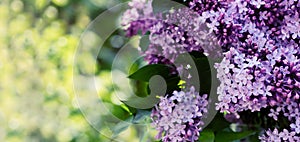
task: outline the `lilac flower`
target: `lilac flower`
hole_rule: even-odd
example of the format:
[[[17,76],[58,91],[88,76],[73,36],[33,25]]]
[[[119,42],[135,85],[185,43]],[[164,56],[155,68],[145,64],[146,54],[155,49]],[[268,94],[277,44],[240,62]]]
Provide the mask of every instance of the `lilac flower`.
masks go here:
[[[139,14],[137,10],[138,9],[130,9],[126,11],[125,10],[123,17],[122,16],[123,20],[122,18],[122,24],[124,27],[124,28],[126,27],[127,29],[130,24],[130,22],[137,20],[139,18]]]
[[[265,135],[259,137],[263,141],[300,141],[298,136],[300,132],[300,108],[299,104],[300,94],[300,42],[300,18],[299,14],[300,6],[300,1],[288,0],[280,0],[276,1],[266,0],[251,0],[247,1],[237,0],[223,0],[219,1],[213,0],[189,0],[189,8],[182,8],[176,9],[169,13],[163,14],[152,14],[151,0],[134,0],[128,5],[132,8],[124,14],[124,28],[129,36],[136,35],[140,29],[143,33],[150,31],[150,44],[148,48],[141,53],[149,63],[157,63],[172,64],[180,54],[188,52],[195,51],[211,56],[216,49],[221,48],[223,52],[224,57],[221,62],[214,64],[217,71],[217,78],[221,81],[217,91],[219,101],[216,105],[216,109],[222,112],[226,112],[237,115],[241,112],[246,110],[255,111],[259,111],[263,108],[270,108],[268,116],[277,121],[282,113],[290,122],[290,128],[286,128],[281,132],[268,130]],[[153,110],[153,121],[159,133],[158,137],[165,141],[177,141],[194,140],[199,134],[201,123],[198,119],[202,117],[206,109],[197,105],[191,105],[200,101],[198,97],[187,97],[194,93],[178,92],[174,92],[173,95],[167,96],[161,99],[161,103]],[[182,66],[177,68],[184,70]],[[202,99],[207,97],[203,95]],[[184,105],[189,102],[188,106]],[[185,76],[189,76],[188,72]]]
[[[298,103],[297,103],[293,101],[292,101],[289,103],[282,104],[282,106],[281,106],[284,116],[286,116],[290,121],[294,121],[295,119],[300,118],[300,114],[299,107]]]
[[[189,7],[199,13],[200,15],[205,11],[215,10],[222,7],[226,7],[226,3],[224,2],[225,0],[218,1],[216,0],[191,0],[189,3]]]
[[[297,133],[293,132],[290,132],[286,129],[284,129],[283,132],[282,132],[279,134],[281,138],[282,137],[283,140],[285,141],[289,140],[287,141],[295,141],[296,139],[295,134]]]
[[[132,36],[136,34],[137,34],[138,30],[141,30],[144,35],[146,31],[148,31],[151,26],[156,23],[156,16],[153,15],[152,6],[152,0],[134,0],[128,3],[128,4],[131,8],[124,12],[123,16],[122,17],[121,24],[123,27],[123,29],[127,31],[126,35],[128,36]]]
[[[226,112],[235,113],[238,111],[247,110],[249,109],[253,111],[258,110],[267,106],[266,101],[267,93],[267,89],[264,83],[266,76],[260,69],[261,64],[256,57],[245,59],[238,57],[243,55],[235,49],[231,48],[229,52],[226,53],[226,58],[223,59],[221,63],[215,65],[218,72],[217,77],[220,79],[221,83],[218,89],[219,99],[220,103],[217,103],[217,109],[221,109],[221,112],[226,111]],[[254,82],[253,79],[255,76],[256,80]],[[224,105],[228,103],[230,105]]]
[[[274,131],[268,130],[267,132],[266,130],[266,135],[263,135],[258,138],[263,142],[279,142],[283,141],[296,142],[300,140],[298,136],[295,136],[295,132],[290,132],[286,129],[283,130],[283,132],[278,132],[278,131],[275,127]]]
[[[281,112],[281,108],[279,107],[277,107],[276,110],[272,109],[270,109],[270,113],[268,115],[269,117],[273,117],[274,119],[275,120],[277,121],[278,119],[277,115],[278,117],[280,110]]]
[[[232,5],[236,6],[236,9],[237,7],[239,11],[238,12],[239,14],[243,14],[247,12],[248,10],[247,6],[247,2],[242,0],[238,0],[232,3]]]
[[[298,11],[297,11],[292,15],[287,15],[283,18],[285,18],[285,23],[282,28],[282,32],[285,34],[281,36],[283,40],[287,38],[292,37],[292,39],[297,39],[295,38],[300,37],[300,32],[299,28],[300,24],[299,25],[300,20]]]
[[[281,141],[281,137],[280,137],[277,129],[274,129],[274,131],[269,130],[266,132],[266,136],[263,136],[259,137],[262,142],[270,142],[268,141],[280,142]]]
[[[267,16],[268,12],[266,11],[262,11],[264,12],[260,12],[259,15],[260,15],[259,20],[267,20],[269,18]]]
[[[292,130],[294,130],[298,135],[300,132],[300,118],[297,118],[295,123],[292,123],[290,126]]]
[[[207,95],[200,96],[198,92],[195,92],[195,88],[191,87],[188,92],[179,91],[181,92],[174,91],[172,97],[164,96],[166,97],[161,97],[161,101],[155,109],[153,109],[151,117],[154,125],[159,132],[157,138],[162,140],[166,142],[169,141],[195,141],[198,139],[202,124],[201,119],[207,111],[207,106],[208,104],[207,99]],[[160,134],[164,134],[163,136]]]
[[[175,61],[178,55],[189,52],[196,51],[200,53],[205,53],[213,55],[216,54],[210,54],[220,46],[214,44],[216,43],[213,37],[212,32],[206,31],[206,25],[199,23],[201,18],[198,14],[192,11],[187,8],[181,8],[183,9],[176,10],[171,13],[166,14],[167,19],[161,19],[150,28],[150,44],[148,48],[145,52],[141,53],[145,55],[145,59],[151,64],[156,63],[162,63],[158,61],[161,56],[172,63]]]
[[[251,0],[250,4],[251,3],[253,5],[254,5],[259,9],[261,6],[262,5],[266,4],[264,1],[260,0]]]

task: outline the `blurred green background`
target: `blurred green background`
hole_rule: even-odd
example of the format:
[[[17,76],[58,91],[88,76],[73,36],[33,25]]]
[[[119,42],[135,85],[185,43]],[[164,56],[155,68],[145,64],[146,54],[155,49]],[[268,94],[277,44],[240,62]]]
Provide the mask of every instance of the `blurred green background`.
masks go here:
[[[127,0],[0,0],[0,78],[1,82],[0,87],[0,142],[17,142],[21,141],[36,142],[53,142],[57,141],[62,142],[67,142],[106,141],[108,140],[89,125],[81,113],[76,102],[72,84],[73,58],[81,34],[88,25],[98,14],[111,7]],[[109,63],[104,60],[99,60],[99,70],[96,70],[97,78],[102,79],[101,90],[102,95],[106,96],[108,103],[116,104],[120,105],[116,98],[110,97],[111,88]],[[119,42],[109,42],[105,44],[108,54],[114,55],[119,47],[127,39],[121,39],[117,36],[112,38]],[[120,137],[125,141],[140,141],[136,138],[138,132],[133,128],[129,128],[130,130]],[[86,64],[88,69],[80,72],[91,72]],[[89,60],[92,56],[87,55],[86,60]]]

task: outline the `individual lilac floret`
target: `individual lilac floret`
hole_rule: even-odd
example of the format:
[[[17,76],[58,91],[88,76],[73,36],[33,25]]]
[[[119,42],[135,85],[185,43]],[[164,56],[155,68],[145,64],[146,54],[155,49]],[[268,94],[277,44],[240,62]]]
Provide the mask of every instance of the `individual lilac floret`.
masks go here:
[[[198,92],[196,92],[194,87],[191,87],[188,92],[180,91],[181,92],[174,91],[172,96],[166,96],[160,98],[160,103],[153,110],[151,116],[154,125],[159,132],[157,136],[158,139],[162,139],[162,141],[167,142],[172,141],[176,142],[189,141],[193,142],[197,140],[199,136],[199,131],[201,131],[201,126],[203,123],[201,120],[207,111],[207,107],[208,103],[207,99],[207,95],[200,96]]]
[[[300,118],[297,118],[295,123],[292,123],[290,126],[292,130],[293,130],[298,134],[300,134]]]
[[[296,133],[292,131],[287,131],[289,130],[285,129],[281,132],[279,132],[275,127],[274,131],[268,130],[267,130],[265,135],[260,136],[259,139],[263,142],[283,142],[281,141],[288,142],[298,142],[300,139],[299,137],[295,135]]]
[[[277,107],[274,111],[274,109],[270,109],[270,114],[269,112],[268,116],[273,118],[273,119],[277,121],[278,120],[278,116],[281,111],[281,107]]]

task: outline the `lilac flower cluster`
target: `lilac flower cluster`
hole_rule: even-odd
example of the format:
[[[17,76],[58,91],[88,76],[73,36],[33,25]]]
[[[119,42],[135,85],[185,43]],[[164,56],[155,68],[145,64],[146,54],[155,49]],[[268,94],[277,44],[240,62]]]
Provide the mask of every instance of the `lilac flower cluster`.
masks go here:
[[[234,38],[230,38],[234,42],[237,38],[237,42],[221,43],[226,52],[225,57],[222,62],[216,65],[218,72],[218,77],[222,83],[218,89],[219,101],[217,108],[222,112],[237,113],[245,110],[258,111],[262,108],[271,107],[269,116],[277,120],[280,114],[289,118],[291,124],[289,129],[292,131],[289,133],[295,135],[300,133],[299,112],[299,88],[300,78],[299,43],[298,30],[296,22],[298,21],[299,2],[293,1],[289,5],[283,1],[264,1],[251,1],[247,2],[241,1],[234,1],[228,4],[227,9],[223,10],[223,21],[229,21],[222,26],[229,31],[235,31]],[[280,141],[281,137],[273,135],[276,131],[272,133],[268,131],[266,136],[260,140],[267,141]],[[229,22],[234,25],[245,25],[241,28],[233,28],[226,26]],[[287,139],[283,137],[281,138],[286,141]],[[288,132],[285,129],[284,133]],[[224,41],[222,38],[220,41]]]
[[[173,63],[180,54],[189,52],[196,51],[200,53],[212,54],[214,55],[221,54],[221,52],[215,53],[219,47],[217,43],[217,39],[214,34],[212,30],[209,30],[208,26],[212,27],[214,25],[205,23],[206,17],[201,16],[196,12],[187,8],[182,8],[174,10],[167,11],[166,14],[159,13],[157,14],[153,14],[151,4],[150,6],[151,1],[141,0],[145,3],[144,6],[136,6],[132,3],[139,0],[136,0],[129,4],[132,7],[124,13],[123,17],[122,24],[127,32],[127,35],[130,36],[136,35],[141,30],[143,35],[147,31],[151,32],[149,36],[150,44],[146,50],[141,52],[145,56],[145,60],[149,62],[150,64],[161,63],[169,64]],[[141,7],[147,7],[147,12],[143,12],[144,9],[138,9]],[[213,13],[209,15],[213,18],[213,15],[218,15],[218,13]],[[141,10],[142,12],[136,12]]]
[[[152,0],[132,0],[132,1],[127,4],[130,6],[130,9],[126,10],[122,17],[121,24],[126,31],[127,31],[127,36],[132,36],[137,34],[140,29],[144,35],[149,29],[156,21],[157,16],[156,18],[153,14],[152,4]]]
[[[271,109],[269,115],[271,117],[277,120],[280,113],[281,113],[291,122],[290,127],[291,131],[296,134],[300,134],[300,103],[294,100],[287,103],[283,103],[279,106],[276,106],[276,109]]]
[[[221,63],[215,64],[218,71],[217,77],[221,80],[221,84],[218,89],[219,99],[220,103],[217,104],[217,108],[222,112],[227,111],[225,112],[235,113],[246,110],[258,111],[262,108],[269,106],[274,107],[294,101],[298,102],[299,98],[299,58],[299,50],[298,45],[294,42],[282,44],[286,46],[274,47],[274,46],[267,50],[267,55],[263,57],[246,54],[235,48],[231,48],[230,51],[226,52],[224,58]]]
[[[224,57],[220,63],[214,64],[217,71],[217,76],[221,83],[217,90],[219,102],[216,105],[218,110],[232,114],[238,118],[240,112],[249,110],[253,112],[268,108],[269,112],[268,116],[278,122],[278,117],[285,116],[290,122],[290,127],[285,129],[281,133],[276,129],[273,131],[268,130],[264,136],[259,138],[263,141],[299,141],[300,129],[300,57],[300,1],[292,0],[224,0],[219,1],[215,0],[192,0],[188,1],[190,10],[185,8],[169,11],[166,15],[160,13],[153,14],[151,4],[151,0],[134,0],[129,4],[131,7],[124,15],[124,25],[128,36],[136,35],[139,29],[143,33],[150,32],[149,38],[150,42],[149,48],[142,52],[149,63],[164,63],[168,64],[174,62],[178,55],[187,52],[196,51],[210,55],[221,46]],[[167,119],[174,120],[183,116],[173,116],[176,110],[182,103],[173,97],[164,97],[159,105],[153,112],[154,122],[160,133],[164,135],[163,140],[166,141],[186,139],[189,134],[194,136],[199,135],[195,128],[189,132],[189,125],[180,118],[180,123],[166,122]],[[194,114],[192,119],[185,118],[185,120],[197,120],[197,123],[189,123],[198,128],[200,121],[197,117],[202,117]],[[198,97],[193,97],[196,101]]]
[[[299,112],[293,110],[299,110],[300,78],[300,64],[299,31],[299,20],[300,2],[283,0],[274,1],[270,0],[254,0],[244,1],[236,0],[230,2],[224,7],[217,10],[221,13],[219,16],[215,32],[219,39],[219,42],[225,52],[225,56],[223,60],[215,66],[218,71],[217,77],[221,80],[221,84],[218,89],[219,99],[220,103],[217,103],[217,107],[221,112],[236,113],[247,110],[255,111],[259,111],[263,108],[271,107],[269,116],[277,120],[280,114],[289,118],[291,124],[290,127],[291,133],[300,134]]]
[[[259,137],[262,142],[283,142],[281,141],[290,142],[296,142],[300,141],[300,137],[294,135],[297,133],[293,132],[289,132],[289,131],[285,129],[281,132],[277,132],[279,131],[276,129],[273,130],[275,131],[268,130],[265,135]]]
[[[189,7],[200,14],[201,14],[206,11],[216,11],[220,8],[225,7],[227,5],[226,0],[191,0],[189,3]]]
[[[150,43],[148,47],[145,51],[141,50],[141,54],[145,55],[145,59],[151,64],[159,63],[172,64],[180,54],[195,51],[200,53],[215,54],[213,48],[202,48],[206,46],[217,47],[216,42],[217,39],[212,34],[212,30],[208,31],[205,24],[205,19],[199,16],[198,13],[193,11],[188,8],[184,8],[169,11],[165,14],[153,14],[151,4],[150,6],[151,0],[135,0],[129,3],[130,9],[125,12],[123,18],[124,19],[122,24],[127,32],[127,36],[131,36],[136,35],[140,30],[143,35],[146,31],[150,31],[149,39]],[[157,138],[167,142],[168,141],[196,141],[199,136],[199,132],[203,123],[201,119],[206,112],[208,103],[206,94],[201,96],[195,90],[188,81],[191,77],[187,70],[189,68],[183,68],[184,64],[176,69],[184,78],[181,78],[186,81],[185,88],[187,88],[187,92],[179,91],[181,92],[174,91],[174,93],[161,98],[160,102],[153,110],[151,117],[156,128],[159,132]],[[146,6],[147,12],[143,11]]]
[[[201,97],[198,92],[196,92],[194,87],[191,87],[187,92],[181,91],[180,92],[174,91],[172,96],[168,96],[162,97],[160,103],[153,110],[151,118],[153,119],[153,123],[159,132],[157,136],[158,139],[162,139],[164,142],[168,142],[170,141],[174,142],[191,141],[196,141],[199,136],[199,131],[201,131],[201,126],[203,123],[201,119],[207,111],[207,107],[208,103],[207,99],[207,95],[205,94]]]
[[[226,52],[225,57],[222,62],[215,65],[218,72],[217,77],[221,80],[221,84],[218,88],[217,93],[219,94],[218,98],[220,102],[217,105],[217,109],[223,112],[235,113],[246,110],[258,111],[262,108],[267,106],[267,97],[273,95],[267,91],[267,87],[263,84],[268,77],[268,73],[263,66],[259,61],[257,57],[247,58],[245,54],[237,52],[239,51],[231,47],[230,51]]]

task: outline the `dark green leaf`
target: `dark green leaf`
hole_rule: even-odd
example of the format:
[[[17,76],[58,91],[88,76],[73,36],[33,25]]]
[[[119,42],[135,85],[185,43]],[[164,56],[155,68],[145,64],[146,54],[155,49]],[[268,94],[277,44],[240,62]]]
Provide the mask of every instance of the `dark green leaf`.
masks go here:
[[[259,137],[259,133],[256,133],[256,134],[249,136],[249,141],[254,142],[260,142]]]
[[[157,64],[150,64],[152,65],[147,65],[143,67],[134,73],[129,76],[130,79],[138,80],[148,82],[152,76],[157,75],[159,75],[165,78],[169,78],[170,76],[169,71],[170,73],[170,67],[166,66],[167,65]]]
[[[215,136],[213,131],[209,129],[207,129],[203,130],[200,134],[199,141],[202,142],[214,142]]]
[[[200,83],[200,93],[204,93],[208,94],[210,93],[211,85],[211,72],[209,62],[207,58],[208,57],[200,57],[202,58],[198,58],[194,59],[195,63],[197,67]]]
[[[237,132],[219,131],[221,132],[217,132],[215,136],[215,141],[218,142],[231,142],[236,140],[240,140],[256,133],[253,131],[247,131]]]
[[[209,62],[207,58],[208,57],[203,57],[201,58],[196,58],[195,60],[198,71],[199,72],[203,72],[210,71],[210,67]]]
[[[180,80],[180,78],[178,77],[173,77],[171,78],[170,78],[166,80],[167,84],[167,93],[171,93],[175,90],[178,90],[179,88],[178,84]]]
[[[191,56],[197,59],[198,58],[202,58],[207,56],[202,53],[197,52],[199,51],[193,51],[189,53]]]
[[[210,129],[214,131],[218,131],[222,130],[226,128],[229,128],[230,124],[224,117],[223,114],[219,113],[218,113],[211,122],[206,128]]]

